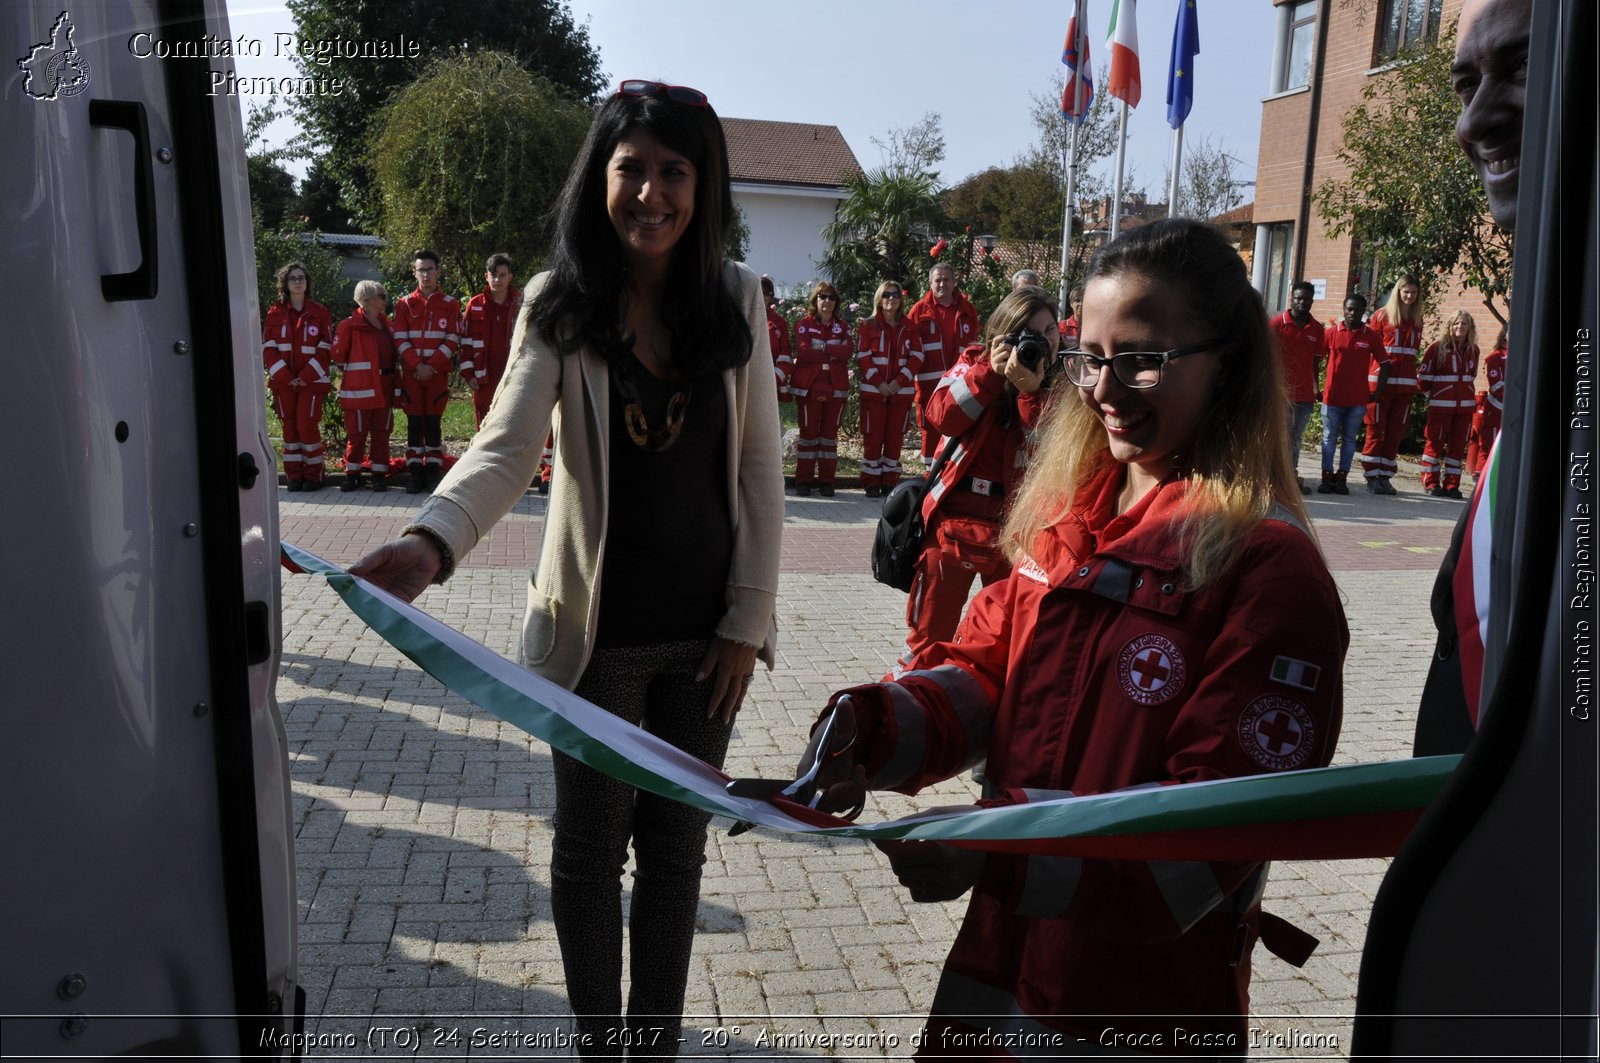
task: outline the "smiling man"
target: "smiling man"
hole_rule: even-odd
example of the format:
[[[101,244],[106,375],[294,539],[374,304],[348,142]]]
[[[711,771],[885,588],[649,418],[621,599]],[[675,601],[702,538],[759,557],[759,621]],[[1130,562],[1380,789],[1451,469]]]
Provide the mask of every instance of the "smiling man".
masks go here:
[[[1468,0],[1461,17],[1450,81],[1463,108],[1456,124],[1457,141],[1482,182],[1494,222],[1509,233],[1516,230],[1532,0]],[[1468,509],[1458,526],[1435,584],[1430,606],[1439,634],[1418,717],[1414,754],[1418,756],[1464,752],[1478,726],[1483,665],[1483,636],[1489,611],[1486,542],[1473,548],[1482,556],[1463,555],[1463,543],[1475,540],[1474,523],[1489,516],[1483,493],[1489,480],[1487,467]]]

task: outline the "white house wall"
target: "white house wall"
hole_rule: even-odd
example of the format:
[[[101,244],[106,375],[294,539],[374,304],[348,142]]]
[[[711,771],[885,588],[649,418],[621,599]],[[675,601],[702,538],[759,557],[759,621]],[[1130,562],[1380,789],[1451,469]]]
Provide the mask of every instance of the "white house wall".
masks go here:
[[[733,194],[750,230],[748,264],[759,274],[768,274],[781,289],[807,285],[820,277],[817,264],[826,251],[821,229],[832,220],[842,193],[832,189],[800,188],[733,183]]]

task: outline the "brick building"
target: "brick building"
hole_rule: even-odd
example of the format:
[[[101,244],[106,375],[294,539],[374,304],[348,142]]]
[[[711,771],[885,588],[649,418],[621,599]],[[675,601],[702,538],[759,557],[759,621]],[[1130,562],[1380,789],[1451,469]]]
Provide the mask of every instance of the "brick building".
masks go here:
[[[1253,281],[1273,313],[1287,306],[1290,282],[1303,278],[1319,286],[1313,313],[1324,321],[1338,318],[1346,295],[1359,290],[1375,309],[1387,298],[1388,291],[1374,291],[1373,262],[1365,261],[1351,236],[1331,237],[1308,196],[1326,180],[1345,178],[1349,171],[1338,159],[1345,116],[1358,105],[1369,79],[1383,74],[1405,47],[1422,39],[1436,39],[1441,29],[1457,22],[1464,0],[1274,0],[1272,11],[1256,15],[1278,20],[1270,92],[1263,102],[1254,221],[1256,225]],[[1425,335],[1430,343],[1440,323],[1464,308],[1474,317],[1482,351],[1492,347],[1500,326],[1473,288],[1461,293],[1461,277],[1433,280],[1436,301]],[[1326,41],[1326,55],[1319,71],[1315,53],[1319,37]],[[1324,35],[1318,32],[1319,7],[1330,20]],[[1440,150],[1459,151],[1452,137]],[[1314,124],[1314,144],[1307,145]]]

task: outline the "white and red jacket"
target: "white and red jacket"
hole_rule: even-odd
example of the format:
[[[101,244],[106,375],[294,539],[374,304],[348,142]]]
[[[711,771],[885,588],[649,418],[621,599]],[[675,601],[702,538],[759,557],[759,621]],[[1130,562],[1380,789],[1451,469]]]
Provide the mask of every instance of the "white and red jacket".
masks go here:
[[[492,393],[502,377],[509,359],[511,339],[522,302],[522,292],[512,287],[503,303],[496,303],[486,286],[483,291],[469,299],[462,315],[459,372],[464,377],[470,375],[478,381],[480,389],[486,386]]]
[[[350,316],[338,324],[331,353],[332,362],[341,368],[339,403],[342,409],[381,409],[395,405],[398,382],[397,353],[389,320],[385,317],[375,326],[358,307]]]
[[[925,358],[917,378],[922,383],[919,392],[933,387],[946,370],[954,364],[964,347],[978,341],[980,328],[979,315],[966,295],[957,290],[949,306],[941,306],[929,291],[907,312],[907,317],[918,325]]]
[[[775,379],[780,389],[784,386],[792,373],[793,361],[790,339],[790,327],[785,317],[772,306],[767,306],[768,335],[774,364]]]
[[[263,326],[263,361],[270,387],[274,392],[293,393],[293,380],[300,379],[313,394],[331,391],[332,383],[328,374],[333,334],[331,315],[324,305],[308,298],[301,311],[296,311],[289,303],[282,301],[272,303]]]
[[[1076,315],[1070,315],[1058,323],[1058,329],[1060,336],[1060,350],[1065,351],[1077,349],[1079,345],[1080,328]]]
[[[1464,348],[1436,342],[1428,348],[1418,365],[1418,378],[1428,398],[1430,411],[1471,413],[1476,403],[1475,388],[1479,351],[1476,345],[1468,344]]]
[[[1385,311],[1380,309],[1369,317],[1367,326],[1382,337],[1384,351],[1370,361],[1368,379],[1369,388],[1376,390],[1381,365],[1388,362],[1389,372],[1382,398],[1416,393],[1420,388],[1417,372],[1418,353],[1421,346],[1421,326],[1390,322]]]
[[[940,444],[941,454],[952,436],[959,440],[923,499],[924,522],[928,522],[951,492],[959,492],[987,499],[988,516],[997,522],[1004,512],[1006,496],[1018,485],[1025,471],[1032,449],[1031,433],[1043,409],[1044,391],[1007,396],[1005,378],[991,367],[987,348],[977,344],[962,351],[951,369],[942,378],[926,407],[927,423],[947,439]]]
[[[1485,359],[1484,367],[1489,389],[1485,392],[1487,408],[1496,419],[1503,409],[1506,359],[1506,347],[1496,347]]]
[[[880,313],[860,321],[857,326],[856,360],[861,394],[866,395],[882,394],[880,385],[892,381],[900,386],[893,399],[909,398],[914,394],[914,385],[923,363],[924,357],[917,326],[902,315],[897,323],[890,325]]]
[[[1121,517],[1113,514],[1123,470],[1108,460],[1061,522],[1041,533],[1030,558],[975,598],[953,642],[934,644],[897,681],[848,689],[858,722],[856,747],[873,789],[910,793],[961,773],[986,757],[991,806],[1319,767],[1331,760],[1341,725],[1341,676],[1348,631],[1334,582],[1315,543],[1286,513],[1256,523],[1229,569],[1199,590],[1188,589],[1177,535],[1189,488],[1185,481],[1163,483]],[[1096,1040],[1104,1028],[1172,1037],[1174,1027],[1244,1040],[1251,952],[1258,930],[1267,864],[1093,859],[1051,855],[990,852],[937,989],[929,1024],[937,1045],[938,1031],[1045,1026]]]
[[[455,298],[438,289],[426,297],[417,288],[396,302],[393,315],[394,335],[402,364],[408,372],[423,364],[431,365],[436,375],[430,382],[447,378],[460,344],[460,304]]]
[[[815,399],[847,397],[849,384],[848,371],[854,346],[849,324],[836,316],[826,323],[808,313],[794,325],[793,370],[786,382],[797,399],[809,397]]]

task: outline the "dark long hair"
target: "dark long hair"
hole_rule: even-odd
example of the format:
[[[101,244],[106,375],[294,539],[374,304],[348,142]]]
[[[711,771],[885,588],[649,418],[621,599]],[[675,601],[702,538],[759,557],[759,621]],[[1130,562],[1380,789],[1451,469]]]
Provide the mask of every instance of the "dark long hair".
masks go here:
[[[691,376],[746,364],[755,346],[750,329],[724,275],[725,231],[734,215],[726,143],[719,119],[711,107],[680,104],[660,97],[615,94],[600,107],[560,195],[547,218],[552,237],[548,279],[528,310],[532,323],[546,341],[565,354],[588,344],[607,359],[621,347],[625,266],[619,242],[606,209],[606,169],[617,144],[632,131],[643,130],[691,162],[696,172],[694,212],[688,227],[674,249],[661,311],[673,341],[673,360],[679,371]]]

